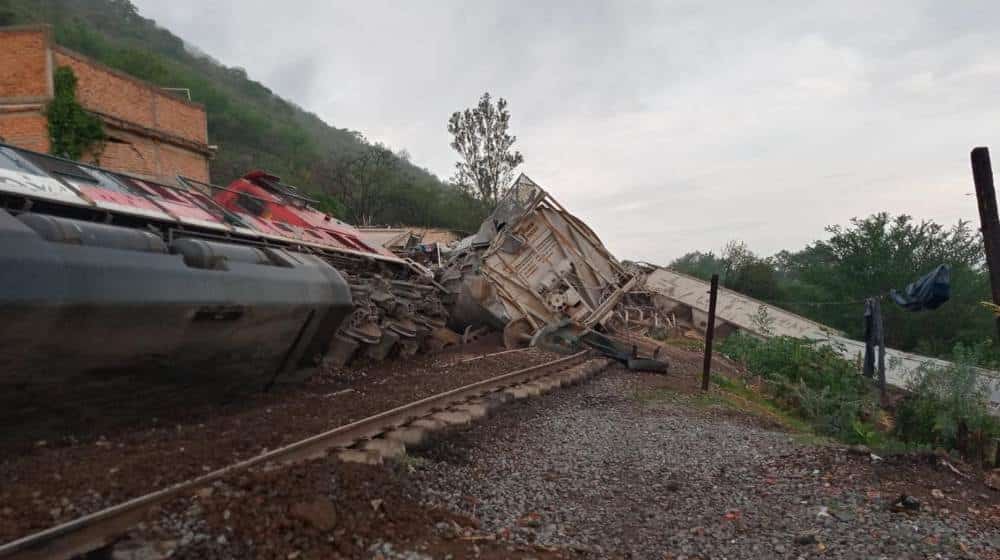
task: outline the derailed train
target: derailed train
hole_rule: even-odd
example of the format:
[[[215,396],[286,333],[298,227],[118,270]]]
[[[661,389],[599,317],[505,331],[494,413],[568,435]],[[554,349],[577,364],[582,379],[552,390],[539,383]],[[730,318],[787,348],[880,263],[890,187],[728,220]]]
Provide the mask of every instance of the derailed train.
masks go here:
[[[507,346],[524,346],[551,325],[558,338],[621,331],[622,306],[639,279],[616,261],[593,232],[523,174],[476,234],[458,243],[449,262],[435,272],[365,241],[357,229],[314,209],[310,199],[266,172],[252,171],[224,188],[180,176],[171,185],[0,144],[0,425],[12,427],[52,416],[54,426],[77,420],[105,420],[119,409],[143,409],[151,399],[177,405],[265,388],[326,363],[341,367],[358,356],[377,359],[435,349],[460,339],[456,332],[487,327],[502,329]],[[621,359],[635,358],[636,339],[612,349]]]
[[[426,268],[365,242],[355,228],[312,208],[310,199],[266,172],[251,172],[224,188],[181,177],[172,185],[0,144],[0,395],[0,423],[12,427],[27,412],[41,413],[70,402],[116,404],[159,388],[175,396],[177,385],[201,384],[227,390],[258,389],[317,366],[324,359],[341,366],[360,354],[379,359],[394,353],[408,355],[441,344],[437,335],[447,322],[444,291]]]

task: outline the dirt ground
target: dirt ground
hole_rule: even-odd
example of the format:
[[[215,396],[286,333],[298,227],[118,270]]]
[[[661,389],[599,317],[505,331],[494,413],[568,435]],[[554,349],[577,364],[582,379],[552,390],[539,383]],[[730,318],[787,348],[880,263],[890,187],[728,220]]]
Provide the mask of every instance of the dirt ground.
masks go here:
[[[780,422],[703,397],[699,388],[700,359],[696,352],[673,348],[669,375],[639,374],[614,368],[587,384],[508,404],[489,419],[442,434],[401,460],[380,466],[356,466],[323,459],[285,469],[240,476],[174,504],[152,517],[117,550],[170,551],[177,558],[360,558],[383,559],[474,558],[788,558],[927,557],[996,559],[989,546],[1000,541],[1000,494],[976,480],[959,477],[926,455],[890,456],[877,462],[843,446],[799,442]],[[890,506],[901,493],[916,497],[922,503],[919,512],[893,512]],[[738,377],[738,367],[719,361],[715,372]],[[657,399],[643,397],[652,390]]]
[[[1000,491],[985,486],[982,482],[988,474],[979,468],[943,454],[921,452],[886,456],[873,463],[868,455],[853,453],[855,460],[850,462],[853,466],[838,475],[849,480],[858,477],[857,467],[861,467],[871,479],[877,482],[880,495],[889,496],[910,495],[924,503],[946,511],[971,512],[973,521],[980,521],[1000,527]],[[637,376],[634,383],[637,391],[650,391],[665,390],[681,396],[700,396],[701,353],[693,350],[667,346],[672,375],[666,376],[643,374]],[[768,415],[767,411],[753,406],[739,407],[715,405],[699,408],[702,412],[723,417],[735,418],[744,423],[774,430],[788,430],[788,426],[778,419]],[[716,354],[713,358],[713,373],[740,381],[748,379],[746,372],[740,365]],[[898,401],[906,395],[902,390],[890,387],[889,400]],[[945,464],[955,466],[963,475],[956,474]],[[946,498],[933,495],[934,488],[942,492]],[[712,391],[718,393],[718,388],[713,386]],[[985,513],[981,518],[976,512]],[[832,446],[838,450],[843,446]]]
[[[1000,544],[1000,493],[982,484],[981,474],[960,463],[952,463],[971,478],[956,475],[932,455],[900,455],[876,460],[841,446],[798,442],[783,423],[749,407],[735,407],[700,393],[701,353],[694,349],[666,347],[671,372],[666,375],[611,370],[590,383],[507,405],[484,421],[438,434],[428,446],[382,466],[361,466],[325,459],[236,475],[162,507],[113,547],[113,558],[269,558],[290,560],[312,558],[428,559],[433,558],[582,558],[919,557],[1000,559],[990,544]],[[47,444],[1,464],[0,474],[7,482],[0,491],[0,540],[6,540],[326,429],[436,392],[555,357],[531,351],[460,363],[465,358],[497,350],[495,339],[443,354],[322,375],[306,384],[212,410],[192,411],[187,422],[162,427],[155,422],[113,435],[83,434],[77,443]],[[891,512],[891,503],[904,493],[921,501],[919,513]],[[716,356],[713,372],[735,378],[744,375],[738,366]]]
[[[349,369],[324,371],[301,384],[278,387],[267,393],[257,393],[239,401],[172,410],[166,419],[162,411],[154,410],[112,433],[95,432],[91,426],[81,426],[55,441],[38,441],[31,448],[4,449],[0,472],[0,543],[253,456],[320,432],[426,396],[559,357],[532,349],[463,363],[468,358],[503,350],[496,335],[436,354],[358,365]]]
[[[428,496],[428,504],[475,516],[485,534],[507,535],[516,543],[542,544],[580,553],[589,558],[961,558],[991,560],[1000,559],[1000,492],[984,484],[983,473],[952,459],[945,459],[963,474],[956,474],[935,454],[906,454],[874,458],[868,452],[791,432],[779,421],[699,392],[697,370],[678,359],[667,377],[611,369],[589,384],[512,405],[509,410],[416,454],[420,461],[408,483]],[[893,507],[904,494],[920,504],[913,509]]]
[[[501,559],[506,558],[558,559],[572,557],[573,553],[558,549],[517,543],[482,534],[475,518],[424,505],[418,494],[407,489],[408,465],[403,462],[376,467],[342,463],[324,458],[279,471],[258,472],[222,482],[188,500],[180,500],[133,532],[128,542],[117,545],[116,554],[158,551],[176,558],[207,559],[257,558],[264,559],[376,558],[388,559],[463,558]]]

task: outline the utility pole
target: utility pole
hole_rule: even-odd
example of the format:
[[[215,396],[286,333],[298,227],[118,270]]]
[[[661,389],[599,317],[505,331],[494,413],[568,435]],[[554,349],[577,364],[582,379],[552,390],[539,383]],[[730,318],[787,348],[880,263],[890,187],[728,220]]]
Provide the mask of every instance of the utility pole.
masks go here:
[[[981,223],[981,230],[984,242],[986,261],[990,277],[993,303],[1000,306],[1000,220],[998,214],[997,201],[988,147],[976,147],[971,152],[971,162]],[[1000,315],[995,318],[998,340],[1000,340]]]
[[[716,309],[719,275],[714,273],[711,278],[710,294],[708,316],[708,322],[706,327],[705,350],[703,368],[702,385],[701,390],[706,392],[709,388],[712,354],[712,349],[714,334],[714,328]]]

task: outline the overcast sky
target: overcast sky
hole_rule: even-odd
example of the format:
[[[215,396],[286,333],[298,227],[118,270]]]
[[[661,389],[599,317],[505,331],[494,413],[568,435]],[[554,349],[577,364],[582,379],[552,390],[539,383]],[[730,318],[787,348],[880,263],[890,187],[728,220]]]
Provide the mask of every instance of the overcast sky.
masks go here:
[[[360,131],[369,138],[409,151],[414,162],[447,179],[455,161],[445,123],[451,111],[473,105],[484,90],[508,99],[525,172],[592,227],[618,256],[664,263],[690,250],[718,250],[729,239],[742,239],[760,254],[799,248],[823,235],[823,226],[884,210],[949,223],[977,217],[968,157],[971,147],[992,144],[1000,154],[1000,42],[996,41],[1000,2],[836,1],[807,6],[808,2],[598,2],[478,1],[366,2],[213,0],[133,0],[142,13],[229,66],[244,67],[251,77],[334,125]]]

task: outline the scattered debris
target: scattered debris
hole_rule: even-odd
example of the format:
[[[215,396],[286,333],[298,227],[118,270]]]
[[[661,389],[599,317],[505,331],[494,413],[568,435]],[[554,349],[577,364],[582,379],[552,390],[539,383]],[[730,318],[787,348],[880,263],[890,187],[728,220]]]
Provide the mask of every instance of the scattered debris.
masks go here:
[[[921,506],[921,502],[912,496],[903,494],[890,506],[890,510],[897,512],[915,512],[920,510]]]
[[[801,546],[813,544],[816,544],[818,541],[816,534],[812,532],[804,532],[796,535],[793,540],[795,544]]]
[[[541,522],[542,518],[541,514],[534,512],[530,512],[521,516],[518,520],[518,525],[525,527],[537,527],[541,526]]]
[[[940,458],[940,463],[951,471],[957,475],[966,479],[971,478],[971,476],[957,469],[953,464],[946,460]]]

